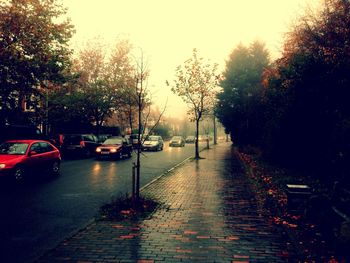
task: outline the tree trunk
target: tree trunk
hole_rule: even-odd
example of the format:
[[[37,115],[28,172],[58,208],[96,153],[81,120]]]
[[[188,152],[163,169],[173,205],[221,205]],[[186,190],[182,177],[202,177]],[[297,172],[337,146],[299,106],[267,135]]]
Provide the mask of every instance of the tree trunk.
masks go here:
[[[213,122],[214,136],[214,145],[218,144],[217,143],[217,133],[216,122],[216,118],[214,114],[213,116]]]
[[[139,96],[138,115],[138,138],[137,153],[136,180],[136,201],[138,204],[140,197],[140,164],[141,146],[141,135],[143,132],[141,131],[142,125],[141,127],[142,122],[141,124],[142,103],[142,100],[141,102],[142,96],[140,92]]]
[[[195,159],[199,159],[200,158],[199,155],[198,138],[199,136],[199,119],[196,119],[196,131],[195,146]]]
[[[129,106],[128,119],[130,127],[131,133],[132,135],[133,127],[133,121],[132,114],[132,110],[131,106]]]

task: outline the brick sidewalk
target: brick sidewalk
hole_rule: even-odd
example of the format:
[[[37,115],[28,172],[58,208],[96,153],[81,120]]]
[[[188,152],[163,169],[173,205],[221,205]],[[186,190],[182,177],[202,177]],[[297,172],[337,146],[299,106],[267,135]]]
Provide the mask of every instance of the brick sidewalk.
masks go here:
[[[70,238],[62,242],[58,246],[41,257],[37,262],[77,262],[81,263],[94,262],[294,262],[287,250],[287,241],[257,210],[254,195],[250,190],[248,181],[238,160],[233,156],[230,143],[222,143],[210,149],[201,152],[201,156],[205,158],[198,161],[190,160],[145,188],[142,192],[143,196],[151,197],[164,205],[157,209],[150,218],[139,221],[123,221],[119,222],[105,221],[96,221]]]

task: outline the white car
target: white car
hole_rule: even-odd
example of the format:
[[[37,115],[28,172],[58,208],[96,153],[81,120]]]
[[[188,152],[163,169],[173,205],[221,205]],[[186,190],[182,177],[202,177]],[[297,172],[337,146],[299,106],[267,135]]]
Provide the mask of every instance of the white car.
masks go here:
[[[181,136],[173,136],[169,143],[169,146],[172,147],[176,146],[180,147],[184,147],[185,145],[185,141],[183,137]]]
[[[159,151],[163,150],[163,147],[164,143],[162,137],[157,135],[150,135],[148,136],[147,136],[141,147],[142,150],[144,151],[148,150],[153,151]]]

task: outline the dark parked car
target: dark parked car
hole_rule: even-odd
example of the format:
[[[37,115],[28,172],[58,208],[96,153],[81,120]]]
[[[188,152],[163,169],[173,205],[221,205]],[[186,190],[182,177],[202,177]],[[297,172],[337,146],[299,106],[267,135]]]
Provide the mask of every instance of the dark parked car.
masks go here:
[[[143,142],[142,146],[142,150],[147,151],[145,150],[159,151],[163,150],[163,145],[164,145],[162,137],[157,135],[149,135],[151,136],[147,136],[145,141]]]
[[[49,142],[40,140],[10,140],[0,144],[0,176],[9,176],[13,178],[17,181],[21,181],[26,177],[30,175],[41,175],[43,174],[53,176],[58,176],[60,173],[60,166],[61,158],[59,150]]]
[[[60,150],[61,150],[62,144],[63,146],[64,135],[62,134],[54,134],[49,136],[49,142],[53,144],[54,146]]]
[[[130,142],[126,138],[119,136],[114,136],[116,137],[111,137],[106,140],[103,144],[96,148],[96,155],[98,159],[103,158],[101,157],[115,158],[122,159],[125,154],[129,157],[133,156],[132,155],[132,146]]]
[[[98,142],[98,138],[93,134],[64,134],[64,138],[63,143],[61,147],[61,151],[64,157],[66,156],[70,156],[89,157],[93,156],[95,153],[96,148],[102,143]]]
[[[176,146],[183,147],[185,146],[185,141],[183,137],[181,136],[173,136],[169,143],[169,146],[172,147]]]

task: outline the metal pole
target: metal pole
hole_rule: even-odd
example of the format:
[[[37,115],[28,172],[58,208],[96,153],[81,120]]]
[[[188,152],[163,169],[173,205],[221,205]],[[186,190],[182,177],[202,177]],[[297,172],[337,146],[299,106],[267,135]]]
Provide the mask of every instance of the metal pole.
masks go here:
[[[134,203],[135,199],[135,187],[136,189],[135,182],[135,172],[136,166],[135,162],[133,162],[132,169],[132,200]]]
[[[48,136],[49,130],[48,125],[49,127],[49,102],[48,91],[49,93],[48,88],[48,84],[46,80],[45,83],[46,89],[46,93],[45,110],[45,135]]]

